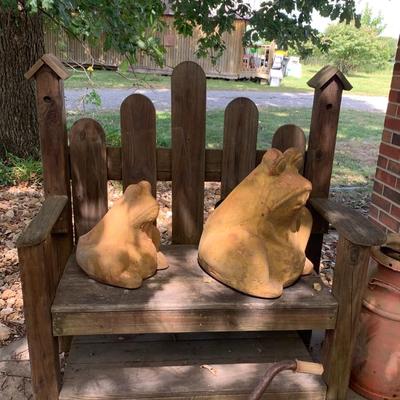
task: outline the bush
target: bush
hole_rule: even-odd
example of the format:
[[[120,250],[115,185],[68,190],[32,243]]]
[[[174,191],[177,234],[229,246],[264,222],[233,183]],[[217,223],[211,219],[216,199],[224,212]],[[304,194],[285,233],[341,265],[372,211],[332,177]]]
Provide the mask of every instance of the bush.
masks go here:
[[[386,45],[378,35],[376,30],[366,27],[357,28],[354,24],[339,23],[339,24],[329,26],[326,32],[326,38],[329,46],[327,56],[328,60],[339,68],[342,72],[347,73],[356,70],[366,69],[370,71],[377,70],[385,66],[391,57],[391,51],[390,46]]]
[[[0,161],[0,185],[11,185],[18,184],[24,182],[35,182],[40,180],[42,175],[42,169],[40,161],[28,158],[29,159],[23,159],[15,156],[11,154],[7,154],[6,159]]]

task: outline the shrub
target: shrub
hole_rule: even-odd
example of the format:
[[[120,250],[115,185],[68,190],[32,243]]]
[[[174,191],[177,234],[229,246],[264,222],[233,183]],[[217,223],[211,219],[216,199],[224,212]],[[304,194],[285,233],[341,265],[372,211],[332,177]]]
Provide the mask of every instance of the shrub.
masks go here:
[[[357,28],[354,24],[339,23],[339,24],[329,26],[326,32],[326,38],[329,46],[327,54],[328,61],[335,65],[345,73],[365,68],[371,71],[379,69],[385,66],[390,57],[390,46],[384,45],[382,41],[375,30],[368,27]]]
[[[0,185],[11,185],[20,183],[25,182],[32,182],[39,181],[42,175],[42,171],[41,162],[30,158],[26,159],[20,158],[8,153],[5,159],[0,161]]]

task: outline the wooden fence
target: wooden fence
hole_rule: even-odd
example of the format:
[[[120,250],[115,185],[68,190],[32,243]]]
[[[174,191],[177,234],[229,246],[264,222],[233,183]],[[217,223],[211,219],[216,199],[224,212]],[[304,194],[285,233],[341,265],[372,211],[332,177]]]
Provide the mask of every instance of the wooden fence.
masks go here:
[[[242,40],[246,27],[246,21],[238,19],[234,23],[234,30],[230,33],[223,33],[223,39],[226,45],[226,49],[214,66],[209,57],[200,59],[195,55],[198,40],[203,34],[200,29],[195,29],[192,37],[185,37],[177,33],[173,25],[173,16],[165,15],[164,20],[166,26],[164,31],[157,35],[164,45],[166,50],[164,61],[165,67],[160,67],[148,56],[139,52],[136,65],[132,66],[133,71],[171,75],[173,68],[183,61],[194,61],[200,65],[208,77],[216,77],[232,79],[240,78],[242,73],[249,76],[249,71],[244,70],[243,61],[244,50]],[[123,56],[114,50],[103,51],[102,46],[85,46],[78,40],[70,37],[63,31],[48,30],[45,34],[45,44],[46,52],[54,54],[65,63],[74,64],[90,65],[95,64],[104,66],[108,68],[116,68],[123,62]]]

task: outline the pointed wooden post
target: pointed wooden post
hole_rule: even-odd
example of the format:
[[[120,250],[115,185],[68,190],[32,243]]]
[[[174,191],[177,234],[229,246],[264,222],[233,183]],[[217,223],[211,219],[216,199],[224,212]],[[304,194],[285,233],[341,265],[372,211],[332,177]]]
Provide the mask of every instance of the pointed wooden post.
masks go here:
[[[66,195],[69,200],[58,224],[57,231],[61,234],[56,238],[57,244],[57,255],[60,262],[59,270],[60,276],[72,249],[73,242],[72,225],[71,198],[68,147],[64,98],[64,85],[63,81],[70,76],[59,59],[51,54],[45,54],[35,63],[25,75],[26,79],[36,79],[36,97],[42,162],[43,168],[43,179],[44,193],[46,198],[51,195]]]
[[[313,186],[311,197],[327,198],[329,194],[339,117],[342,95],[342,90],[351,90],[352,86],[340,70],[332,66],[325,66],[311,79],[306,83],[311,87],[315,89],[307,154],[307,159],[305,165],[305,177],[311,181]],[[326,223],[315,213],[314,218],[313,232],[306,250],[307,256],[313,263],[316,270],[319,270],[320,259],[322,246],[323,234],[327,228]]]
[[[52,231],[51,238],[37,246],[19,249],[21,272],[21,278],[24,295],[24,303],[28,342],[30,349],[33,391],[36,399],[57,399],[60,385],[60,367],[58,358],[58,339],[52,336],[51,307],[57,286],[69,257],[72,252],[73,240],[70,181],[67,136],[65,112],[63,80],[70,76],[60,61],[54,55],[45,54],[35,63],[25,75],[26,79],[36,79],[36,99],[43,170],[43,180],[44,192],[46,199],[54,198],[54,195],[66,196],[67,201]],[[67,347],[68,340],[63,339],[59,343]],[[42,354],[43,349],[47,349],[46,354]]]

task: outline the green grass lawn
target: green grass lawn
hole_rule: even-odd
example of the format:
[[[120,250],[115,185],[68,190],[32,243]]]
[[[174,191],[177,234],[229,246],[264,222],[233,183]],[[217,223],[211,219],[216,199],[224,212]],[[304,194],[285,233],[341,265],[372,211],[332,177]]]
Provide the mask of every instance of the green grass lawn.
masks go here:
[[[110,71],[94,70],[92,77],[93,84],[90,82],[84,72],[78,70],[74,72],[71,70],[72,75],[65,83],[65,88],[83,88],[87,87],[124,88],[134,87],[147,88],[170,88],[170,77],[151,74],[138,74],[128,73],[120,74],[114,71]],[[280,87],[274,88],[251,81],[231,81],[220,79],[207,79],[207,87],[210,90],[250,90],[280,92],[285,92],[308,91],[313,89],[308,87],[306,83],[322,66],[310,65],[303,65],[303,76],[299,79],[291,77],[286,77]],[[347,77],[353,86],[352,94],[384,96],[388,95],[392,72],[391,66],[382,70],[371,73],[353,73]]]
[[[361,185],[368,184],[375,171],[377,154],[383,125],[384,113],[373,113],[347,110],[343,110],[341,114],[340,123],[338,131],[337,146],[333,176],[333,185]],[[260,109],[258,144],[258,149],[265,149],[270,146],[273,133],[280,126],[286,123],[293,123],[299,125],[308,135],[311,114],[311,110],[304,108],[288,109],[280,108]],[[222,144],[223,124],[223,110],[207,111],[206,140],[208,148],[221,148]],[[118,112],[93,112],[90,116],[98,120],[105,130],[108,144],[116,146],[120,145],[120,125]],[[169,147],[171,142],[170,131],[170,112],[157,112],[157,145],[161,147]],[[79,113],[69,113],[68,122],[69,128],[75,120],[84,116]]]

